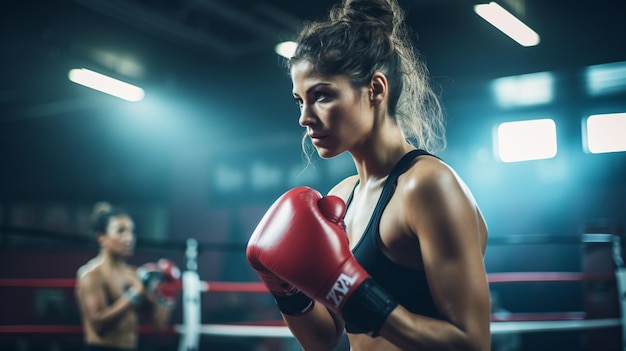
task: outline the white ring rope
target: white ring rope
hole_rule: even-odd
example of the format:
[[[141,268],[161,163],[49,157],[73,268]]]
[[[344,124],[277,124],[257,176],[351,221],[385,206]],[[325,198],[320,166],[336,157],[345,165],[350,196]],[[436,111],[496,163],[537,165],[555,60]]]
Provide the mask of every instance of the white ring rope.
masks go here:
[[[618,327],[622,326],[621,319],[598,319],[594,320],[578,320],[556,321],[528,321],[494,322],[491,323],[491,335],[499,334],[518,333],[541,332],[576,330],[582,330],[603,328]],[[293,338],[291,331],[285,326],[266,326],[244,325],[214,324],[201,325],[199,329],[200,333],[204,335],[242,337],[264,337],[287,338]],[[185,333],[185,328],[181,325],[176,325],[175,330],[180,333]]]
[[[525,332],[536,332],[557,331],[589,329],[605,328],[614,327],[618,327],[622,325],[621,319],[596,319],[592,320],[578,320],[556,321],[524,321],[502,322],[491,322],[491,334],[504,334],[514,332],[518,333]]]
[[[207,325],[201,325],[199,329],[200,333],[206,335],[240,337],[263,337],[286,338],[293,338],[293,335],[287,326],[265,326],[243,325],[213,324],[209,324]],[[185,328],[181,325],[176,325],[175,328],[176,332],[185,333]]]

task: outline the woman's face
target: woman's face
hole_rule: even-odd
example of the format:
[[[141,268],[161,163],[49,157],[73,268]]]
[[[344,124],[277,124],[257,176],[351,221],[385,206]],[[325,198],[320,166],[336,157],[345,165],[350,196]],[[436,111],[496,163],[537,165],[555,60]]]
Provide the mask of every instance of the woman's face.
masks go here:
[[[332,76],[324,76],[315,71],[309,61],[304,60],[294,64],[291,69],[291,75],[293,86],[293,95],[300,109],[299,124],[306,128],[307,134],[321,157],[330,158],[352,149],[365,140],[373,125],[373,114],[368,94],[367,87],[357,90],[353,88],[347,76],[342,75]]]
[[[132,255],[134,251],[135,240],[134,229],[134,224],[131,218],[125,215],[123,216],[110,217],[106,233],[101,238],[101,243],[112,255],[128,257]]]

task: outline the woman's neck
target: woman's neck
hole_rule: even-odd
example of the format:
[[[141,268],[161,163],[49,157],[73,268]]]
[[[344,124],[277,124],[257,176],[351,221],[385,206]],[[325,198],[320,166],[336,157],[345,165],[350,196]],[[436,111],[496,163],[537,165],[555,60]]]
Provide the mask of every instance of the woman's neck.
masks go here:
[[[125,264],[125,260],[123,257],[111,254],[110,252],[105,250],[101,250],[99,257],[102,263],[102,265],[107,267],[111,269],[116,269],[124,266]]]
[[[387,177],[400,158],[415,147],[408,143],[397,125],[382,127],[379,133],[373,133],[369,139],[365,141],[358,150],[351,150],[350,152],[353,158],[358,175],[361,183],[366,184],[370,183],[374,185]]]

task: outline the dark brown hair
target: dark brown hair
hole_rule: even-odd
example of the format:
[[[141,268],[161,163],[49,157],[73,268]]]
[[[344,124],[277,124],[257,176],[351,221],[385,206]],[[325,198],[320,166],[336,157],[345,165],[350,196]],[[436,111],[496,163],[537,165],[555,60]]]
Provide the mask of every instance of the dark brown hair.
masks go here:
[[[97,202],[93,207],[90,223],[92,234],[95,236],[103,235],[106,234],[110,219],[115,217],[122,216],[129,216],[128,212],[127,212],[121,208],[113,207],[109,203],[105,202]]]
[[[384,73],[389,83],[389,101],[388,112],[395,120],[403,131],[404,136],[418,147],[434,152],[445,147],[445,125],[441,106],[437,96],[430,87],[428,71],[425,64],[419,59],[410,39],[409,31],[404,22],[405,14],[396,0],[344,0],[341,4],[335,5],[331,10],[327,20],[307,23],[297,39],[297,48],[294,55],[288,62],[289,69],[296,63],[303,60],[309,61],[317,72],[324,75],[348,75],[354,88],[359,88],[368,84],[373,74],[378,71]]]

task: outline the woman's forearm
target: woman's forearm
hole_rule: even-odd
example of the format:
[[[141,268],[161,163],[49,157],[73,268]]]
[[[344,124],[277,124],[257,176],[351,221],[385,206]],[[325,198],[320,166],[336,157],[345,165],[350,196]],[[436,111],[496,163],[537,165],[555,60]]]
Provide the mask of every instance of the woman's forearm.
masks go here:
[[[300,316],[293,316],[283,315],[283,318],[298,342],[306,351],[327,350],[331,349],[337,345],[341,339],[344,329],[344,324],[342,320],[329,311],[320,303],[316,303],[313,309],[305,314]]]

